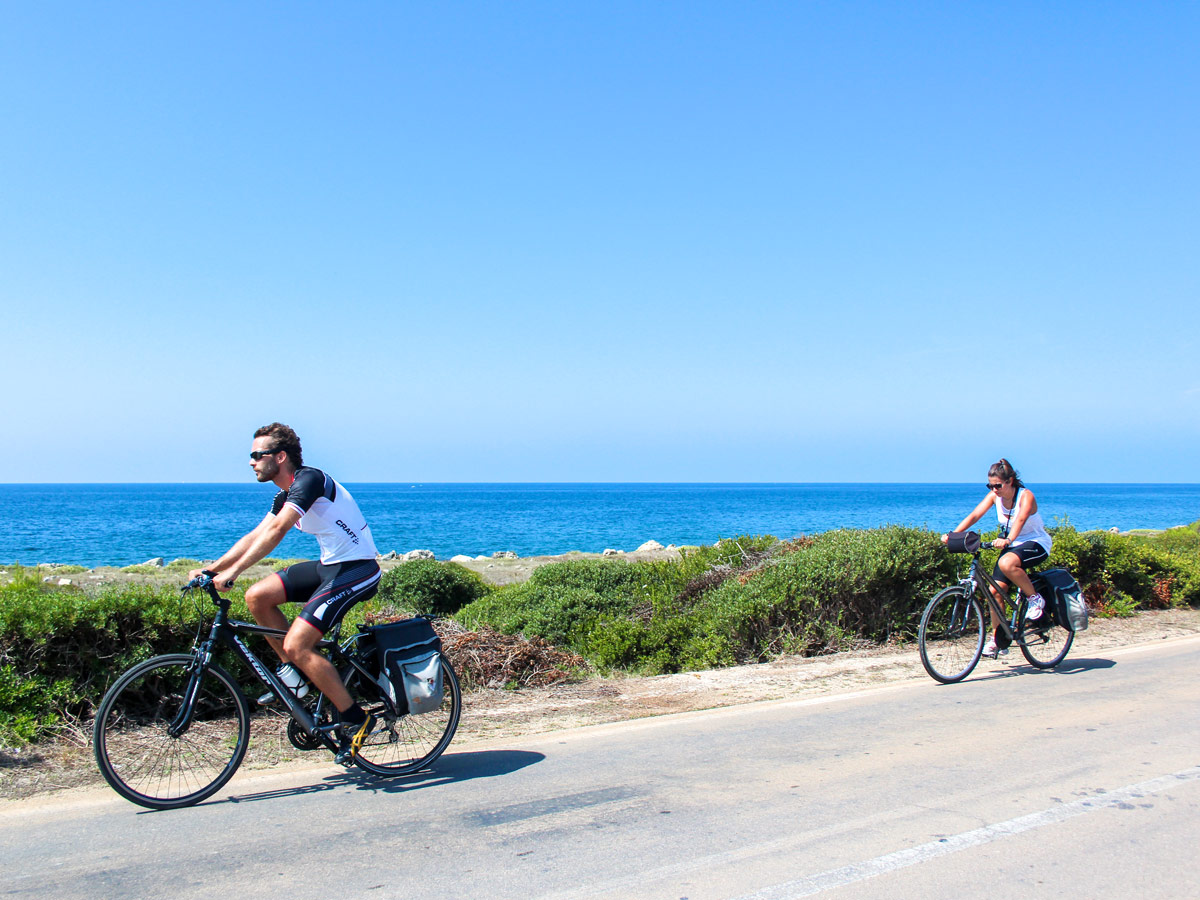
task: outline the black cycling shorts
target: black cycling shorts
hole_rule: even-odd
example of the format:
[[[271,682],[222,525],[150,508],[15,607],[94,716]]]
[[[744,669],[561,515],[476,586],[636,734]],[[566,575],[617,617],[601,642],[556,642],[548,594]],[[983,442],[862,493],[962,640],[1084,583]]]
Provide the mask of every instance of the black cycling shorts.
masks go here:
[[[310,623],[323,634],[339,621],[352,606],[375,595],[381,575],[378,563],[373,559],[327,564],[310,561],[295,564],[277,572],[284,585],[287,602],[305,603],[298,616]]]
[[[1005,554],[1011,553],[1017,555],[1021,562],[1022,566],[1027,572],[1031,567],[1039,564],[1048,558],[1049,552],[1039,544],[1033,541],[1029,541],[1019,546],[1007,548],[1001,552],[993,571],[993,578],[1003,586],[1008,586],[1008,580],[1001,571],[999,563]]]

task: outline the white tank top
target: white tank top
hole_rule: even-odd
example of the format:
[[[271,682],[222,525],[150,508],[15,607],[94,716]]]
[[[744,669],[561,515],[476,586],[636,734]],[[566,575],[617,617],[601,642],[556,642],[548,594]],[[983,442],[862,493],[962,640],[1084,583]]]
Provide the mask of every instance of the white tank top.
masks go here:
[[[1039,511],[1032,513],[1025,521],[1019,535],[1008,535],[1014,547],[1031,541],[1036,543],[1049,553],[1052,547],[1052,540],[1045,528],[1044,521]],[[1009,524],[1013,511],[1005,508],[1001,499],[997,495],[996,506],[999,523],[1002,529]],[[1019,493],[1014,500],[1019,500]]]

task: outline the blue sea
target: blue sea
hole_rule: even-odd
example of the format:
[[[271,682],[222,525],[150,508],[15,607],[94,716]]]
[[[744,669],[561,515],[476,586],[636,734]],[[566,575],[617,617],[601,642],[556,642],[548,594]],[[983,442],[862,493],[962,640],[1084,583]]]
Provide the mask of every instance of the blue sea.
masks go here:
[[[477,555],[509,550],[523,556],[615,549],[632,550],[651,538],[663,544],[703,544],[742,534],[770,534],[783,538],[841,528],[870,528],[894,523],[949,531],[985,494],[980,484],[347,484],[370,523],[379,552],[427,549],[444,559],[457,554]],[[156,557],[210,559],[218,556],[268,512],[276,487],[254,484],[0,484],[0,562],[31,565],[43,562],[123,566]],[[1068,522],[1079,529],[1167,528],[1200,520],[1200,484],[1031,484],[1048,524]],[[315,558],[316,544],[313,538],[293,531],[272,555],[285,558]]]

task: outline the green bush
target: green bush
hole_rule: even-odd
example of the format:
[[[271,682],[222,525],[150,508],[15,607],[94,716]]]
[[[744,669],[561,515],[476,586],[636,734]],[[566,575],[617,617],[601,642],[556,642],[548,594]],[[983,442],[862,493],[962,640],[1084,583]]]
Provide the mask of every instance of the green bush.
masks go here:
[[[393,568],[382,576],[378,591],[378,603],[429,615],[452,615],[464,606],[488,594],[488,588],[477,574],[455,563],[419,559],[406,562]]]
[[[1126,615],[1139,608],[1166,608],[1200,603],[1200,535],[1185,529],[1174,529],[1159,534],[1127,536],[1105,531],[1078,532],[1071,526],[1052,530],[1053,548],[1047,564],[1066,567],[1073,573],[1091,602],[1100,614]]]
[[[634,563],[618,560],[576,560],[542,566],[535,570],[527,582],[499,588],[486,598],[464,609],[457,619],[469,629],[486,623],[504,633],[537,636],[581,654],[589,633],[603,619],[629,617],[638,603],[645,602],[670,574],[669,563]]]
[[[893,527],[868,531],[838,531],[781,545],[773,537],[740,538],[689,553],[679,563],[628,563],[616,561],[574,561],[539,568],[526,584],[505,588],[462,610],[458,618],[467,628],[487,624],[504,632],[537,635],[577,652],[597,667],[652,672],[691,670],[767,658],[781,652],[826,652],[857,638],[880,639],[910,634],[929,595],[954,577],[954,563],[935,536],[926,531]]]
[[[0,588],[0,701],[0,743],[21,742],[43,734],[66,719],[86,717],[118,674],[138,661],[188,645],[193,632],[182,626],[185,619],[196,620],[194,608],[182,605],[178,589],[170,587],[129,586],[108,588],[93,596],[73,587],[52,587],[20,575],[11,583]]]
[[[446,615],[452,613],[468,629],[487,624],[505,633],[540,637],[582,656],[595,667],[647,673],[676,672],[768,659],[781,653],[824,653],[864,640],[910,639],[928,597],[960,576],[966,557],[948,555],[935,533],[892,526],[873,530],[840,530],[780,543],[770,536],[741,537],[686,551],[678,561],[576,560],[539,567],[527,582],[491,590],[471,571],[450,563],[412,560],[386,573],[377,596],[347,613],[342,631],[354,628],[370,613],[390,609]],[[177,588],[127,585],[89,594],[76,587],[44,585],[37,570],[16,570],[11,584],[0,586],[0,744],[20,743],[49,734],[74,718],[84,721],[116,676],[134,663],[157,654],[187,649],[202,622],[211,621],[212,609],[206,595],[182,602]],[[1141,608],[1200,604],[1200,527],[1136,536],[1076,531],[1070,524],[1052,529],[1055,547],[1048,564],[1066,566],[1074,573],[1101,615],[1125,615]],[[248,618],[240,585],[234,588],[231,613],[237,618]],[[236,664],[229,667],[244,683],[251,680]],[[983,560],[990,568],[997,554],[988,550]]]
[[[745,575],[730,579],[702,598],[695,611],[708,633],[704,654],[745,661],[765,659],[782,652],[817,653],[839,649],[855,638],[879,641],[912,636],[927,598],[955,577],[956,561],[946,552],[936,534],[916,529],[891,526],[882,529],[833,531],[819,535]],[[728,635],[728,646],[720,648],[720,637]]]

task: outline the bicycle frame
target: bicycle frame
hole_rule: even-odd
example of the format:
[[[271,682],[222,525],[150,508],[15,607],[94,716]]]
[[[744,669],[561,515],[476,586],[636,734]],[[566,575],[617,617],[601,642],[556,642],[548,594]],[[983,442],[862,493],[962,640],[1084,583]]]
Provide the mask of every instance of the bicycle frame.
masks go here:
[[[217,610],[207,639],[194,648],[197,661],[190,678],[185,701],[178,715],[168,728],[171,737],[178,737],[190,726],[201,681],[218,646],[227,646],[286,707],[290,716],[308,736],[318,740],[330,750],[337,751],[337,744],[329,734],[335,726],[321,726],[300,701],[241,639],[240,634],[255,634],[283,639],[286,631],[229,618],[230,599],[219,594],[210,581],[199,586],[208,593]],[[318,641],[316,648],[329,652],[337,663],[347,663],[373,684],[374,676],[336,642],[341,628],[338,622],[329,635]],[[326,699],[323,694],[318,694],[317,715]]]
[[[990,589],[985,591],[990,609],[1011,641],[1016,641],[1019,634],[1024,634],[1023,625],[1018,625],[1017,618],[1020,607],[1019,602],[1014,602],[1009,595],[981,564],[980,555],[981,551],[976,551],[972,556],[972,560],[967,575],[959,582],[973,594],[985,586]],[[1012,617],[1010,622],[1005,609],[997,599],[997,595],[1004,598],[1005,605],[1012,603],[1013,607]]]

